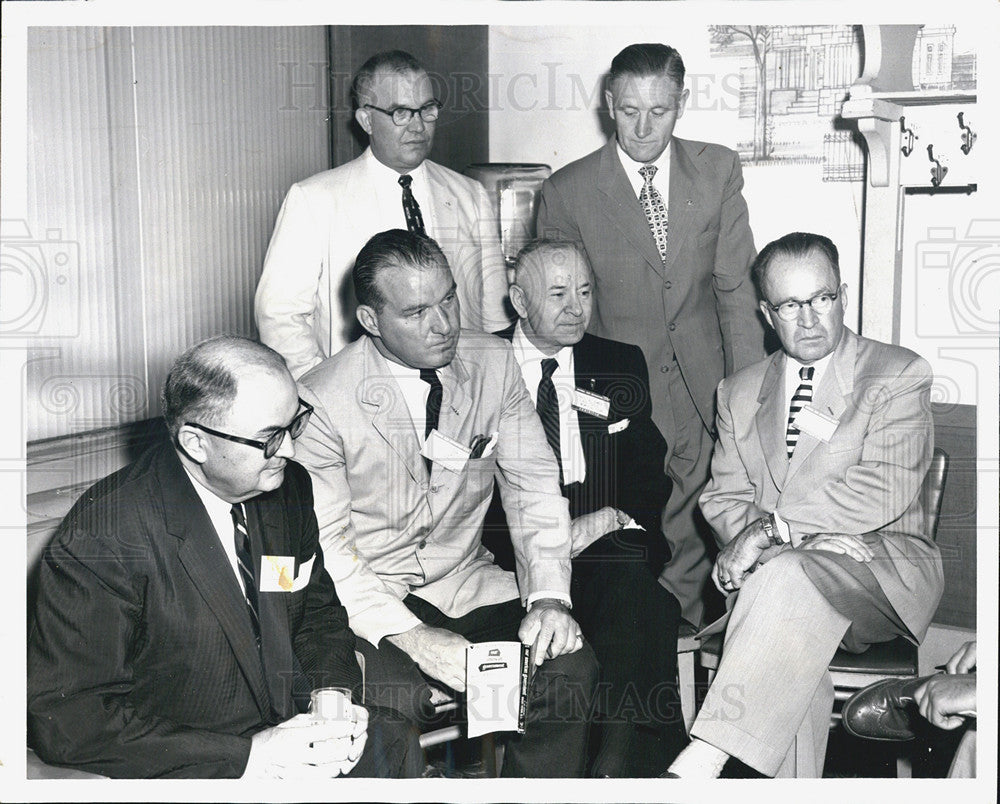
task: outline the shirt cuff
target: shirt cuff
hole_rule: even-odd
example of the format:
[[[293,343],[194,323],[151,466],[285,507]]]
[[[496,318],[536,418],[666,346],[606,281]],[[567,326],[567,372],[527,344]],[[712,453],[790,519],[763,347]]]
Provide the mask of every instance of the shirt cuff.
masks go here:
[[[558,600],[564,603],[568,608],[572,609],[572,602],[567,594],[560,592],[547,590],[543,590],[529,595],[526,602],[527,611],[530,611],[533,603],[541,599],[549,598]]]
[[[777,531],[783,543],[789,544],[791,540],[790,528],[787,522],[781,518],[776,511],[772,513]]]

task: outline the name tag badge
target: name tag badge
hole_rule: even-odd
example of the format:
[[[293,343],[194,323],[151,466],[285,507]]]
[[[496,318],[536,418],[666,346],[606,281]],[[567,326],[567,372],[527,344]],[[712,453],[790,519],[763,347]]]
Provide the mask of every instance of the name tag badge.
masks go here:
[[[573,409],[583,412],[601,419],[608,420],[610,411],[610,398],[581,388],[575,388],[572,403]]]
[[[471,452],[470,448],[442,434],[435,428],[428,436],[421,451],[421,455],[451,472],[460,473],[468,462]]]
[[[823,413],[810,406],[805,406],[796,416],[794,423],[801,433],[805,433],[825,443],[829,442],[839,424],[839,420]]]
[[[294,567],[295,561],[294,556],[275,556],[263,555],[261,559],[260,592],[291,592],[295,583]]]

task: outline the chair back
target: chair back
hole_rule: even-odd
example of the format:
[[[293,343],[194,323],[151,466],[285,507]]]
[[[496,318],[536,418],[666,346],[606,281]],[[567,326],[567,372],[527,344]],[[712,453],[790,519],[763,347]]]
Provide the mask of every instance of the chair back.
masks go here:
[[[938,447],[934,447],[932,460],[921,489],[921,499],[925,516],[926,532],[932,540],[936,540],[936,534],[943,496],[943,490],[947,474],[948,456],[946,452]]]

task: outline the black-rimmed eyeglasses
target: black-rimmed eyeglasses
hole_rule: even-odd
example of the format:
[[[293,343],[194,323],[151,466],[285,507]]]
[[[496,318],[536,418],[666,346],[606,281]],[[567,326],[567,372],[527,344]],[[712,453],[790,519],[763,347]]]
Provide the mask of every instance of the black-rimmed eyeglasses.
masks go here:
[[[194,427],[212,435],[234,442],[254,447],[263,450],[265,459],[271,459],[281,447],[286,433],[294,440],[300,436],[304,430],[314,409],[310,404],[298,399],[299,406],[305,409],[297,413],[289,425],[276,430],[263,441],[250,439],[218,431],[196,422],[185,422],[186,426]]]
[[[394,124],[401,127],[409,124],[415,114],[419,114],[422,121],[427,122],[432,122],[438,119],[442,103],[435,99],[418,108],[399,106],[387,110],[371,104],[364,104],[364,108],[373,109],[391,117]]]
[[[791,321],[795,319],[803,307],[811,307],[816,314],[821,315],[829,312],[842,290],[843,285],[835,293],[823,292],[816,295],[807,300],[801,301],[792,299],[773,306],[768,300],[764,301],[768,308],[775,312],[780,319],[786,321]]]

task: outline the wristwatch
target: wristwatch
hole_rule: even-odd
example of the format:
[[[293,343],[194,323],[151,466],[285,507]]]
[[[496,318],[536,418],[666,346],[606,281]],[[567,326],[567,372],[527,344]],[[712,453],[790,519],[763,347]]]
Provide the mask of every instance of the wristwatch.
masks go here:
[[[769,541],[771,546],[777,546],[783,544],[782,540],[777,532],[773,514],[769,514],[765,517],[763,517],[759,520],[762,528]]]

